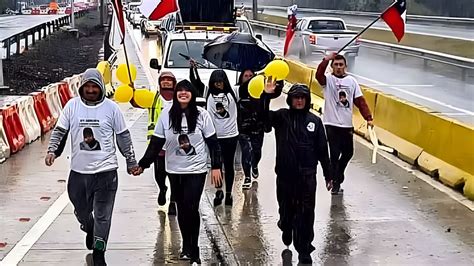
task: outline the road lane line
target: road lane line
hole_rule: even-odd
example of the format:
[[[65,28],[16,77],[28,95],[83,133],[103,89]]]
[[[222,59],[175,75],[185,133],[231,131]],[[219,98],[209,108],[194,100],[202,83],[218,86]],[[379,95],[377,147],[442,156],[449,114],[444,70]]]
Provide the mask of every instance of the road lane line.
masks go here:
[[[385,86],[392,89],[409,95],[433,103],[437,104],[442,106],[456,111],[462,113],[472,116],[474,116],[474,112],[464,109],[456,107],[451,105],[428,97],[422,96],[412,92],[399,88],[368,78],[367,78],[353,73],[349,73],[352,75],[358,78],[366,80],[375,84]]]
[[[48,209],[46,212],[10,251],[0,262],[0,266],[4,266],[17,265],[50,226],[62,212],[69,203],[69,197],[66,189]],[[131,114],[126,121],[127,128],[131,128],[144,112],[146,110],[140,109],[131,109],[131,108],[126,111]]]

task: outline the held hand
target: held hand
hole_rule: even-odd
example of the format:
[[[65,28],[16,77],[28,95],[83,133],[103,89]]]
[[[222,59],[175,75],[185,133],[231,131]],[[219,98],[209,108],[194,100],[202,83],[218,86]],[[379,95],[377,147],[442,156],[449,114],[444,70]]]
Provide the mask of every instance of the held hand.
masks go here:
[[[367,127],[369,127],[374,128],[374,125],[373,120],[369,120],[371,121],[367,121]]]
[[[54,153],[48,153],[45,158],[45,163],[47,166],[51,166],[54,163],[56,156]]]
[[[135,176],[138,176],[144,172],[144,169],[142,167],[138,166],[136,166],[135,169],[132,170],[132,174]]]
[[[337,53],[333,52],[332,53],[326,56],[325,55],[325,60],[332,61],[330,60],[334,60],[335,56],[336,58]]]
[[[326,187],[328,191],[331,191],[333,187],[333,181],[331,180],[326,180]]]
[[[264,89],[266,93],[270,94],[275,93],[276,85],[276,79],[274,80],[273,81],[271,76],[269,76],[266,81],[265,88],[266,89]]]
[[[219,169],[212,169],[211,172],[211,185],[213,185],[217,187],[220,187],[222,184],[222,177],[221,170]]]
[[[193,68],[197,68],[197,64],[195,60],[194,59],[190,59],[189,62],[191,67]]]

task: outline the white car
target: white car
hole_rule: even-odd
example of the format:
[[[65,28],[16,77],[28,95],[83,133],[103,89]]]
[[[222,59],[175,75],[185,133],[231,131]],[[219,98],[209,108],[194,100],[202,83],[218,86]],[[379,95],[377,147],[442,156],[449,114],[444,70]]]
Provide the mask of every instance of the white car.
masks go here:
[[[236,17],[236,26],[239,28],[239,32],[248,33],[249,33],[256,38],[260,40],[262,40],[262,34],[255,34],[251,25],[248,19],[244,16],[239,15],[237,16]]]
[[[218,68],[213,64],[202,58],[203,49],[206,43],[225,33],[221,32],[214,32],[186,31],[187,44],[183,33],[170,32],[166,40],[162,53],[163,57],[161,59],[150,59],[150,67],[158,70],[159,72],[164,71],[170,71],[175,75],[178,81],[190,78],[190,67],[189,60],[181,55],[188,55],[203,66],[199,66],[198,71],[201,80],[207,87],[211,73]],[[224,70],[226,73],[231,85],[236,85],[239,73],[236,71],[228,70]],[[202,98],[198,98],[199,105],[202,105],[206,100]],[[207,95],[205,91],[203,95]]]
[[[140,23],[143,18],[146,18],[138,11],[133,11],[130,16],[130,23],[132,24],[133,28],[138,28],[140,27]]]
[[[157,35],[159,31],[160,26],[162,22],[162,20],[149,20],[145,18],[141,20],[140,26],[142,34],[146,37],[144,38],[149,38],[151,34],[152,35]]]

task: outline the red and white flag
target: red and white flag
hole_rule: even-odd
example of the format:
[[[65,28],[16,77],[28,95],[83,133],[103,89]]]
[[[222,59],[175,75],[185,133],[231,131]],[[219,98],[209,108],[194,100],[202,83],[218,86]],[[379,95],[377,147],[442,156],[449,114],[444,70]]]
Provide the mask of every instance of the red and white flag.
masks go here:
[[[140,12],[146,17],[151,20],[158,20],[162,18],[171,13],[179,11],[179,7],[177,1],[179,0],[142,0],[142,2],[140,6],[139,7]]]
[[[396,0],[387,10],[382,13],[381,17],[391,29],[399,43],[403,37],[405,32],[406,22],[406,0]]]
[[[124,39],[125,33],[125,26],[123,14],[123,8],[121,0],[113,0],[112,3],[119,25],[121,33],[122,39],[121,38],[121,42],[122,44]]]
[[[288,7],[288,22],[286,32],[284,47],[283,55],[286,56],[287,52],[288,52],[289,46],[294,35],[297,22],[296,15],[297,10],[297,6],[293,4],[293,6]]]

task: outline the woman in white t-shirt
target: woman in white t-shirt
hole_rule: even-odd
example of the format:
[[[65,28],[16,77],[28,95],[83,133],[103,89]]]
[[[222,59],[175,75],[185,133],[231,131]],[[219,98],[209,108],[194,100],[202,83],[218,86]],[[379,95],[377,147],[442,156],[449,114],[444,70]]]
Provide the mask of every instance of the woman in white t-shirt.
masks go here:
[[[211,183],[218,186],[222,184],[221,167],[221,156],[215,129],[209,113],[204,109],[196,105],[197,92],[193,85],[187,80],[182,80],[176,86],[172,105],[164,109],[162,115],[160,116],[153,135],[145,153],[139,164],[139,168],[135,171],[134,175],[140,174],[154,162],[162,148],[166,149],[165,160],[166,171],[169,175],[172,187],[175,188],[178,217],[178,221],[183,241],[180,259],[187,260],[200,264],[200,259],[198,243],[200,226],[199,204],[205,183],[205,179],[208,171],[207,163],[208,153],[206,149],[206,144],[209,150],[211,159]]]
[[[225,205],[230,206],[233,204],[232,191],[235,176],[234,161],[239,134],[238,125],[238,108],[237,104],[239,100],[238,87],[232,87],[226,74],[222,69],[212,71],[209,81],[207,95],[202,95],[206,100],[206,106],[207,110],[210,114],[216,129],[217,136],[222,153],[225,179],[225,188],[226,192],[225,199]],[[197,87],[198,91],[204,93],[205,89],[205,85],[200,80],[195,63],[191,62],[190,80]],[[222,187],[216,186],[217,190],[214,200],[214,206],[219,206],[224,198]]]

